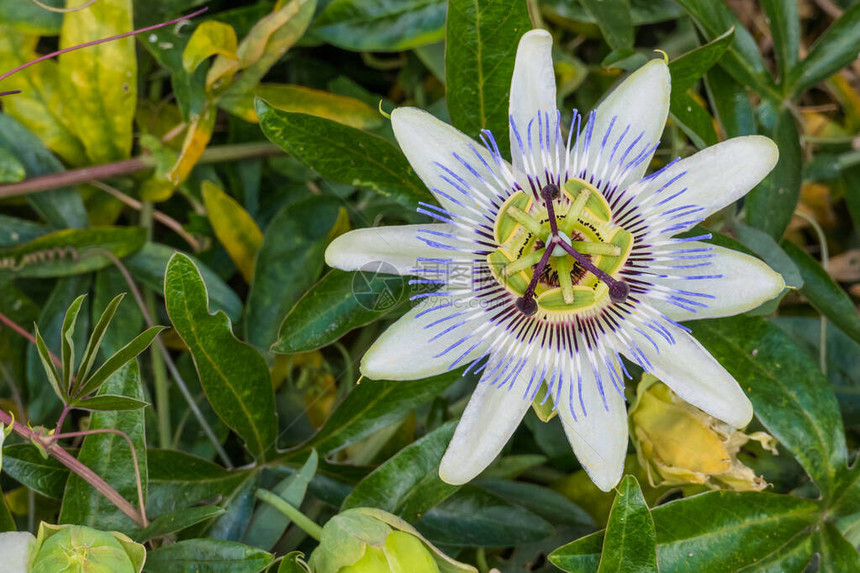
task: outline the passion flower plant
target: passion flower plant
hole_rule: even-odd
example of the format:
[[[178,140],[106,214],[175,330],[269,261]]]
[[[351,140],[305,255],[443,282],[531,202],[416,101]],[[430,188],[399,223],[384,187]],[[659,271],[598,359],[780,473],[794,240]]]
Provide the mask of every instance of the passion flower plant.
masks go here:
[[[680,321],[734,315],[754,308],[783,291],[784,279],[756,258],[705,242],[711,235],[686,232],[718,210],[742,197],[769,173],[779,158],[776,144],[762,136],[732,138],[646,175],[669,112],[670,72],[662,58],[650,62],[628,77],[590,114],[573,113],[572,123],[563,125],[557,106],[549,32],[533,29],[519,43],[511,86],[509,126],[512,163],[506,162],[492,134],[484,130],[479,143],[420,109],[400,107],[390,114],[394,133],[407,159],[439,203],[419,207],[435,223],[355,230],[333,241],[325,254],[329,266],[355,271],[372,262],[384,262],[417,285],[434,285],[438,290],[414,295],[415,307],[384,332],[362,359],[361,372],[372,379],[405,380],[431,376],[466,365],[482,375],[438,470],[443,481],[461,485],[478,475],[500,452],[542,387],[547,388],[576,456],[598,488],[608,492],[621,478],[628,439],[624,386],[628,375],[622,356],[667,384],[681,398],[733,427],[744,427],[754,415],[751,403],[732,376],[693,338]]]

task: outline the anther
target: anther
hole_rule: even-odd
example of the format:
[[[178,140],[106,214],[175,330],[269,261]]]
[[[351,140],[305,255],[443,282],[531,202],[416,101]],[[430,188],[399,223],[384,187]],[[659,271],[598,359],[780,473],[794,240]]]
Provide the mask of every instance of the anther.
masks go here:
[[[537,311],[537,303],[533,297],[527,298],[524,296],[517,299],[515,304],[518,310],[527,316],[533,316]]]
[[[559,189],[554,183],[549,183],[542,188],[541,193],[542,198],[547,202],[554,200],[559,196]]]
[[[550,241],[550,244],[547,244],[543,254],[533,273],[532,277],[523,296],[516,300],[516,307],[524,314],[528,316],[534,315],[537,311],[537,304],[534,299],[535,291],[538,281],[547,265],[550,257],[554,241]]]
[[[590,259],[577,251],[573,246],[561,241],[554,241],[556,245],[560,246],[572,256],[586,269],[609,286],[609,294],[612,301],[617,303],[626,301],[630,290],[629,285],[622,281],[615,279],[592,263]]]

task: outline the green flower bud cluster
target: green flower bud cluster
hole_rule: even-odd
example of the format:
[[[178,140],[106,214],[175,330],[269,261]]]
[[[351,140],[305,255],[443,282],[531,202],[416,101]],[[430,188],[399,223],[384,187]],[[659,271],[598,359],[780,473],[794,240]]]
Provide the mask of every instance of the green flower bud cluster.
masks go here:
[[[70,525],[53,525],[41,523],[37,538],[26,532],[14,532],[0,533],[0,555],[3,555],[5,571],[9,573],[141,573],[146,557],[145,548],[119,532],[105,532],[84,526]]]
[[[410,525],[397,517],[381,510],[366,508],[355,508],[344,511],[332,518],[323,527],[319,545],[311,556],[309,564],[313,573],[477,573],[473,567],[450,559],[426,540]]]

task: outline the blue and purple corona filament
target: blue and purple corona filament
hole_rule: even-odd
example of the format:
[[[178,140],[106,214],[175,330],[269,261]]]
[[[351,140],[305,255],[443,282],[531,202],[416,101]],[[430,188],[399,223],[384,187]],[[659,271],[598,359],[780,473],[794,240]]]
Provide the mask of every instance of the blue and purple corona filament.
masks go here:
[[[416,316],[432,313],[432,321],[424,325],[431,342],[445,335],[456,339],[438,355],[451,357],[450,369],[458,367],[482,342],[491,341],[469,368],[484,372],[484,383],[508,389],[527,366],[527,357],[537,349],[548,357],[531,366],[523,398],[533,401],[544,379],[550,391],[544,396],[562,395],[573,417],[589,414],[582,393],[582,367],[591,369],[605,409],[607,387],[623,394],[623,376],[630,377],[620,356],[622,351],[647,372],[653,368],[631,333],[637,333],[659,352],[658,338],[665,344],[675,344],[668,326],[689,330],[647,304],[652,296],[694,313],[715,296],[694,290],[696,280],[721,278],[720,273],[708,273],[711,245],[659,252],[653,245],[670,246],[707,239],[710,235],[676,239],[670,236],[702,221],[696,204],[664,207],[684,195],[683,172],[668,178],[662,176],[673,163],[628,187],[619,187],[628,173],[652,154],[659,143],[643,141],[644,132],[631,136],[631,125],[617,126],[616,116],[589,158],[596,116],[592,111],[582,129],[582,116],[575,110],[566,139],[562,134],[560,114],[540,113],[523,128],[510,119],[514,150],[528,171],[517,174],[506,164],[490,131],[483,131],[481,138],[491,163],[473,146],[471,158],[452,153],[449,164],[435,162],[447,187],[432,189],[463,209],[458,213],[425,202],[418,211],[455,228],[453,233],[430,228],[418,230],[418,239],[441,252],[439,257],[419,257],[411,284],[439,284],[441,290],[412,297],[442,299]],[[500,224],[512,207],[516,210],[513,243],[522,247],[506,266],[493,254],[511,255],[498,233]],[[445,276],[460,264],[472,265],[478,278],[469,288],[453,289]],[[690,289],[667,288],[651,281],[649,277],[672,278],[673,269],[703,268],[703,274],[683,277]],[[514,267],[528,286],[519,293],[505,269]],[[593,279],[567,302],[563,291],[580,285],[591,274]],[[602,238],[622,234],[628,245],[624,251]],[[614,277],[602,270],[600,258],[613,258]],[[588,209],[589,202],[611,216],[605,221]],[[653,199],[644,205],[640,194],[647,189]],[[529,205],[525,210],[510,204],[518,200]],[[518,261],[538,260],[521,269]],[[473,164],[494,175],[485,178]],[[466,299],[443,300],[462,294]],[[571,285],[566,289],[559,285],[563,280]],[[571,243],[581,245],[582,254]]]

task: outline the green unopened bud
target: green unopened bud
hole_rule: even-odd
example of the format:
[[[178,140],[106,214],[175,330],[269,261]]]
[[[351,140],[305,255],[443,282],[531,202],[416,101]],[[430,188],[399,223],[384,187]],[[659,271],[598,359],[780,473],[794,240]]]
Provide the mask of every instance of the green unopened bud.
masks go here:
[[[313,571],[332,573],[471,573],[476,571],[473,567],[452,560],[437,549],[407,523],[397,517],[380,510],[368,508],[354,508],[340,513],[327,522],[323,528],[319,545],[310,557],[310,566]]]
[[[141,573],[145,559],[145,548],[119,532],[105,532],[84,526],[68,525],[59,526],[42,523],[39,532],[35,557],[30,573],[54,573],[60,571],[67,573]]]
[[[629,412],[633,432],[631,436],[641,465],[645,468],[651,485],[671,485],[702,484],[714,489],[727,488],[739,491],[760,491],[769,485],[736,457],[742,446],[751,440],[760,442],[764,448],[776,453],[774,438],[763,432],[747,434],[709,415],[681,399],[671,389],[651,375],[645,374],[639,385],[636,399]],[[660,483],[655,483],[655,475]]]
[[[0,558],[2,558],[2,570],[8,573],[28,573],[28,568],[36,543],[36,539],[30,532],[5,532],[0,534]]]

